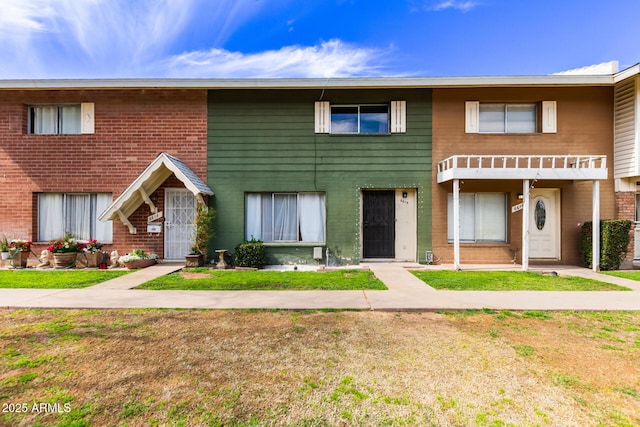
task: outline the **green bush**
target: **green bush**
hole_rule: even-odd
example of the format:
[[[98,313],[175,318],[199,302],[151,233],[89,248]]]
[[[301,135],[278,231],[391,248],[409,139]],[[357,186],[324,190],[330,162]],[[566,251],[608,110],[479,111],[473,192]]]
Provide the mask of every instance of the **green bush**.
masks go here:
[[[601,251],[600,260],[600,269],[605,271],[610,270],[618,270],[626,255],[630,241],[629,235],[632,225],[631,220],[621,219],[617,220],[602,220],[600,223],[600,247]],[[580,249],[583,265],[587,267],[592,267],[592,221],[584,222],[581,230],[580,243]]]
[[[238,245],[235,250],[235,266],[240,267],[263,268],[266,263],[266,254],[264,245],[262,241],[253,238],[249,241],[246,241]]]

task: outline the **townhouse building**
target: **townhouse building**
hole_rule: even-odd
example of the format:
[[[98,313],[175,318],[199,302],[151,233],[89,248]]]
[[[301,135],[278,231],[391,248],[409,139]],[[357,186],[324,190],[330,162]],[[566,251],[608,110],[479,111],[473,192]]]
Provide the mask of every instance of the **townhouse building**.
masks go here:
[[[637,65],[621,72],[540,76],[322,79],[267,79],[17,80],[0,82],[0,235],[32,240],[38,250],[65,233],[106,242],[105,249],[124,253],[138,247],[167,259],[181,259],[189,251],[196,203],[205,203],[216,209],[216,236],[210,248],[233,250],[239,242],[253,238],[265,241],[269,263],[342,265],[377,260],[455,263],[521,263],[525,269],[530,262],[579,264],[578,238],[582,223],[603,218],[636,219],[637,184],[640,180],[639,69]],[[632,247],[626,265],[630,266],[635,252]]]

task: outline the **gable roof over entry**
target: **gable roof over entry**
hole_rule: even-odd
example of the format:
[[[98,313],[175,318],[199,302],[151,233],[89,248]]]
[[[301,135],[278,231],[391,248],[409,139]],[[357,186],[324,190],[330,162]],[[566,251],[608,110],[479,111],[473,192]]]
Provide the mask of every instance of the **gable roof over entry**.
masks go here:
[[[186,164],[179,159],[166,153],[160,153],[147,167],[99,217],[99,221],[120,220],[128,227],[131,234],[136,234],[136,229],[128,219],[144,202],[149,206],[152,213],[157,213],[157,208],[151,200],[149,196],[173,174],[184,184],[186,188],[194,194],[199,201],[203,202],[202,195],[213,195],[214,193]]]

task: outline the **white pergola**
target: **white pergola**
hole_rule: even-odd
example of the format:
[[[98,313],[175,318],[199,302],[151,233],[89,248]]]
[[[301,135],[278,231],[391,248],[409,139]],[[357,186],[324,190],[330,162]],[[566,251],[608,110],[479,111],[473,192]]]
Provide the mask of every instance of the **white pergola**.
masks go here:
[[[440,161],[437,166],[437,183],[453,182],[454,266],[460,270],[460,180],[522,180],[523,189],[522,254],[522,270],[527,271],[529,267],[529,192],[532,182],[539,180],[593,181],[592,210],[593,231],[592,242],[592,262],[594,272],[599,270],[600,246],[600,180],[607,179],[606,156],[602,155],[533,155],[525,156],[503,155],[456,155]]]

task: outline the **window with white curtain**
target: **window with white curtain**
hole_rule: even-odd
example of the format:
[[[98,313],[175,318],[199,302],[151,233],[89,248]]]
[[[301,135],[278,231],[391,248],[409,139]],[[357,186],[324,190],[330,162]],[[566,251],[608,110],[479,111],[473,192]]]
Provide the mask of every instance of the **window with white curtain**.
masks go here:
[[[70,233],[79,240],[88,240],[94,238],[101,242],[112,242],[112,221],[102,222],[97,219],[99,215],[107,209],[112,202],[112,193],[39,193],[38,198],[38,241],[44,242],[61,238]]]
[[[467,243],[490,242],[506,242],[506,224],[507,218],[506,193],[460,193],[460,211],[459,219],[460,241]],[[448,194],[448,238],[449,242],[453,241],[454,230],[453,215],[453,194]]]
[[[321,193],[248,193],[245,197],[246,221],[246,240],[254,238],[266,242],[325,242],[325,195]]]
[[[81,104],[71,104],[69,105],[29,106],[29,112],[28,129],[31,134],[81,134]]]
[[[537,130],[537,104],[519,104],[497,103],[479,103],[479,132],[484,133],[535,133]]]

